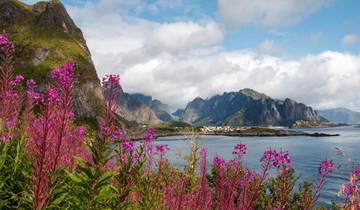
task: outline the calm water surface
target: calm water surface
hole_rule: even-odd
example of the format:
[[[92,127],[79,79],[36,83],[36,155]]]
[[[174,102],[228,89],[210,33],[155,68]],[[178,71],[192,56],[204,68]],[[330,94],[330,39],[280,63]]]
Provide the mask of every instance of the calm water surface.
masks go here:
[[[360,164],[360,128],[350,127],[341,127],[337,128],[313,129],[308,129],[302,130],[308,132],[319,132],[335,134],[340,134],[340,137],[323,137],[319,138],[313,137],[237,137],[215,136],[199,136],[198,143],[202,145],[206,145],[208,150],[208,161],[211,165],[212,158],[217,154],[221,155],[228,160],[232,158],[232,153],[234,145],[241,143],[245,143],[248,149],[245,158],[245,162],[248,167],[256,169],[260,169],[259,160],[266,149],[270,147],[280,149],[288,150],[293,162],[296,173],[300,178],[299,183],[305,180],[312,181],[316,179],[318,172],[318,164],[325,158],[333,159],[336,164],[347,163],[347,166],[343,166],[341,170],[334,173],[330,176],[320,197],[320,202],[324,201],[328,204],[331,199],[341,200],[341,198],[337,197],[337,193],[341,184],[346,182],[349,173],[352,167],[348,160],[350,157],[352,161]],[[157,139],[162,143],[170,145],[171,150],[168,155],[171,162],[181,168],[186,164],[183,158],[190,150],[190,145],[187,137],[181,136],[165,137]],[[335,147],[339,147],[345,151],[346,158],[337,157]]]

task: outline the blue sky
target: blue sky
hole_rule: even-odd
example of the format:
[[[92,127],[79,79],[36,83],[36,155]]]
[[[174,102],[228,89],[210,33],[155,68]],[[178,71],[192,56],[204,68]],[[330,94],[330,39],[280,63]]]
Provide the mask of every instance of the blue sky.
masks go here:
[[[187,102],[198,96],[207,97],[227,91],[236,91],[243,88],[251,88],[279,99],[290,97],[318,108],[346,107],[360,111],[360,96],[357,92],[360,88],[360,12],[360,1],[356,0],[145,0],[96,0],[91,1],[73,0],[63,0],[68,12],[82,30],[92,54],[99,78],[108,73],[120,74],[125,90],[129,92],[139,92],[151,95],[169,104],[173,108],[184,107]],[[29,4],[35,0],[28,0]]]

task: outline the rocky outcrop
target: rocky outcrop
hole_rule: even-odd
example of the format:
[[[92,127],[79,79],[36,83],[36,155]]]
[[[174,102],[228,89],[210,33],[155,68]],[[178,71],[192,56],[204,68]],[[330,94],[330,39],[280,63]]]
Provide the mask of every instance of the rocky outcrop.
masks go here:
[[[296,102],[290,99],[280,100],[273,99],[263,94],[250,89],[244,89],[237,92],[224,93],[223,95],[217,95],[208,99],[196,98],[186,106],[182,119],[186,122],[196,125],[279,125],[288,126],[299,120],[310,121],[308,122],[319,123],[326,121],[326,120],[310,107],[304,104]]]
[[[168,105],[167,104],[163,104],[160,100],[154,99],[150,96],[148,96],[141,94],[131,94],[132,96],[133,97],[140,101],[150,108],[161,121],[168,122],[174,119],[173,118],[170,113],[169,115],[170,110]]]
[[[103,100],[100,84],[90,53],[87,47],[86,42],[80,29],[76,26],[63,5],[59,0],[54,0],[47,2],[40,2],[33,5],[28,5],[16,0],[0,0],[0,31],[5,30],[16,45],[16,50],[14,60],[15,69],[17,73],[21,73],[27,78],[33,78],[41,85],[48,83],[50,79],[50,75],[49,71],[52,66],[57,66],[68,60],[72,60],[76,62],[80,73],[80,82],[74,92],[74,108],[76,113],[81,116],[94,117],[99,114]]]
[[[124,92],[121,88],[120,93],[120,94],[117,100],[117,114],[118,114],[127,120],[142,124],[147,124],[154,125],[160,123],[161,121],[157,116],[155,112],[145,103],[141,100],[140,100],[138,96]],[[146,99],[148,99],[147,96]]]

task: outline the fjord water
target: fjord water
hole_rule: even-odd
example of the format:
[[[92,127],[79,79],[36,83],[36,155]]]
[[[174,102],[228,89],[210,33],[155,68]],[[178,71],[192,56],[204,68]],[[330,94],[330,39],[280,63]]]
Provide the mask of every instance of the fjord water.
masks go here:
[[[239,143],[243,143],[247,145],[247,153],[244,159],[245,164],[251,168],[260,169],[260,159],[264,152],[268,147],[279,149],[288,150],[293,161],[293,165],[299,178],[298,184],[302,183],[304,180],[313,181],[317,178],[318,172],[318,166],[321,161],[326,158],[334,160],[335,166],[342,164],[341,170],[336,170],[329,177],[320,197],[319,202],[325,202],[328,206],[333,198],[341,202],[341,198],[336,195],[342,183],[346,183],[347,179],[352,167],[352,161],[360,164],[360,128],[350,126],[346,127],[302,129],[302,131],[309,132],[319,132],[333,134],[340,134],[340,136],[334,137],[307,137],[303,136],[293,137],[237,137],[215,136],[199,136],[197,142],[202,145],[206,145],[208,152],[208,164],[211,164],[213,158],[217,153],[228,160],[232,158],[233,146]],[[171,149],[168,154],[169,160],[177,166],[181,168],[185,165],[184,156],[189,153],[190,147],[189,138],[184,136],[176,136],[172,137],[164,137],[157,139],[163,144],[169,144]],[[336,147],[341,148],[345,153],[345,157],[336,156]]]

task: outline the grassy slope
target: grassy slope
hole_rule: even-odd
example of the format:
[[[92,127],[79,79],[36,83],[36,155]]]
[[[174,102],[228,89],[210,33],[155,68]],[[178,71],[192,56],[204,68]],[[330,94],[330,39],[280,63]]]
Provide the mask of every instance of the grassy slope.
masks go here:
[[[86,46],[82,38],[81,32],[75,33],[65,33],[62,28],[55,25],[39,26],[37,23],[39,15],[32,11],[32,7],[16,0],[9,1],[22,9],[9,21],[3,21],[0,25],[0,29],[6,31],[14,42],[16,46],[15,65],[17,72],[24,74],[25,77],[34,79],[41,82],[49,80],[49,69],[54,66],[58,66],[65,61],[70,59],[76,61],[79,67],[81,74],[81,82],[90,81],[98,83],[98,79],[94,68],[91,61],[91,56],[87,49],[81,46]],[[34,65],[32,59],[34,51],[39,48],[46,48],[50,50],[49,54],[43,62],[39,65]],[[58,12],[63,13],[60,8]]]

